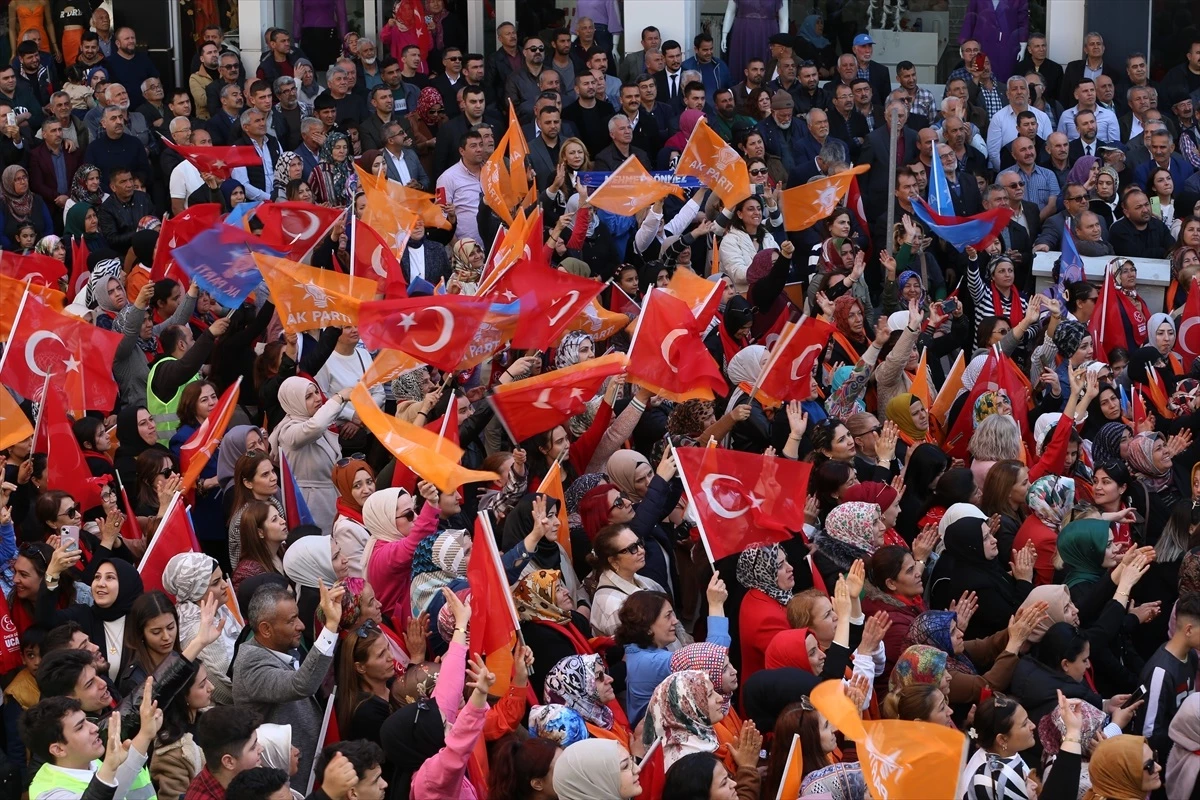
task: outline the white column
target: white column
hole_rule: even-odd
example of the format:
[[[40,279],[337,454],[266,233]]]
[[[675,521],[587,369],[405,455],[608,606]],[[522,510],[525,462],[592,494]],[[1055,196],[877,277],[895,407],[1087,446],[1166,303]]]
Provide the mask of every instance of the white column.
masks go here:
[[[506,22],[517,25],[517,4],[516,0],[495,0],[495,19],[497,28],[502,24]],[[475,52],[484,52],[481,49]],[[479,29],[482,31],[482,24]],[[537,33],[534,31],[529,34]],[[520,47],[519,41],[517,46]]]
[[[468,51],[483,54],[484,24],[483,3],[479,2],[468,2],[467,10]]]
[[[628,38],[628,46],[636,50],[640,48],[638,40],[642,29],[648,26],[655,26],[660,30],[662,41],[673,40],[679,42],[686,57],[691,52],[693,39],[699,31],[700,4],[699,0],[625,0],[623,27]]]
[[[253,75],[256,71],[263,53],[264,43],[264,32],[269,27],[275,26],[275,7],[272,3],[250,2],[238,2],[238,13],[239,44],[241,52],[242,61],[248,75]]]
[[[1046,20],[1049,58],[1065,66],[1069,62],[1082,57],[1086,12],[1086,0],[1046,0]]]

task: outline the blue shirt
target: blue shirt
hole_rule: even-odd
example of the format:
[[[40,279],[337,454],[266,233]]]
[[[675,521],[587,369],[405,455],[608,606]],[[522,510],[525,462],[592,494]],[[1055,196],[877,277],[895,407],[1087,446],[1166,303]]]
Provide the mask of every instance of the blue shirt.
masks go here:
[[[1034,203],[1040,208],[1044,207],[1051,196],[1057,196],[1060,192],[1059,183],[1055,174],[1051,171],[1035,164],[1031,174],[1026,174],[1017,164],[997,174],[1017,173],[1025,183],[1024,192],[1024,199]]]
[[[651,696],[660,683],[671,674],[670,661],[675,651],[655,647],[645,648],[629,643],[625,648],[627,699],[627,714],[631,728],[636,726],[645,714]],[[708,633],[705,641],[728,648],[732,644],[728,631],[728,618],[723,616],[707,616]]]

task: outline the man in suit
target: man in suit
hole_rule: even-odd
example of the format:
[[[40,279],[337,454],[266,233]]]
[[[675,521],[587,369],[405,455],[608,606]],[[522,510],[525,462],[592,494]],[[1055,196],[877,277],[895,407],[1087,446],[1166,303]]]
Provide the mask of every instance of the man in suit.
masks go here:
[[[614,171],[631,156],[635,156],[648,171],[652,168],[648,155],[643,151],[632,145],[633,129],[628,118],[623,115],[616,115],[608,122],[608,131],[613,143],[598,153],[594,160],[595,168],[599,171]]]
[[[620,62],[618,75],[624,84],[634,81],[636,77],[646,71],[645,58],[645,51],[659,47],[661,43],[661,34],[658,28],[653,26],[646,26],[641,33],[641,40],[642,50],[627,53]]]
[[[953,113],[945,119],[942,126],[942,136],[944,140],[951,148],[955,154],[959,170],[971,175],[987,172],[986,158],[979,150],[968,144],[967,140],[970,130],[966,122]]]
[[[659,142],[664,143],[676,128],[676,120],[677,116],[670,107],[658,100],[658,85],[654,75],[644,73],[638,76],[637,82],[640,98],[640,109],[639,114],[646,114],[652,119],[657,130]]]
[[[540,136],[527,139],[529,146],[529,160],[534,169],[538,187],[543,190],[554,182],[561,149],[562,138],[561,133],[561,113],[557,106],[551,103],[540,104],[537,121]]]
[[[659,151],[665,139],[660,137],[658,124],[650,113],[643,113],[639,87],[634,83],[627,83],[622,87],[619,113],[623,113],[630,121],[633,126],[633,146],[645,151],[652,162],[656,159]]]
[[[1159,168],[1167,169],[1171,173],[1175,187],[1182,187],[1196,170],[1174,148],[1174,139],[1166,128],[1155,128],[1149,135],[1148,149],[1151,156],[1150,160],[1136,167],[1133,173],[1134,181],[1145,190],[1150,191],[1149,176],[1152,171]]]
[[[387,177],[404,185],[428,192],[432,184],[415,151],[411,149],[412,139],[404,125],[397,120],[385,124],[383,131],[385,142],[382,152],[384,156]]]
[[[1000,233],[1001,242],[1005,253],[1013,261],[1014,270],[1017,274],[1018,288],[1029,292],[1033,287],[1032,269],[1033,257],[1033,239],[1028,230],[1022,225],[1014,217]],[[1008,204],[1008,192],[1002,185],[990,184],[984,191],[982,197],[982,206],[985,211]]]
[[[77,169],[82,163],[83,151],[78,149],[67,152],[64,147],[62,123],[54,116],[47,116],[42,123],[41,130],[42,144],[29,152],[29,170],[30,188],[45,201],[47,208],[53,209],[51,215],[57,230],[61,230],[62,210],[70,194],[71,183]]]
[[[829,115],[830,123],[830,135],[848,144],[850,149],[850,157],[857,162],[861,147],[869,131],[866,120],[854,107],[853,89],[844,84],[837,84],[834,89]]]
[[[1084,155],[1100,156],[1099,147],[1105,143],[1098,139],[1098,126],[1095,111],[1079,111],[1075,118],[1075,128],[1079,135],[1076,139],[1070,140],[1068,154],[1068,161],[1073,164],[1076,160]]]
[[[442,97],[447,116],[452,119],[461,113],[457,101],[457,91],[467,81],[463,72],[463,53],[458,47],[448,46],[443,53],[442,59],[443,71],[432,79],[429,84],[439,91]]]
[[[1029,35],[1025,56],[1018,65],[1015,74],[1026,75],[1036,72],[1042,79],[1046,94],[1052,98],[1059,98],[1064,72],[1062,66],[1056,62],[1048,58],[1048,43],[1045,35],[1040,33],[1034,33]]]
[[[560,120],[562,108],[561,97],[556,93],[548,92],[540,96],[534,106],[534,122],[521,126],[527,142],[531,144],[542,135],[540,127],[540,116],[542,108],[549,106],[556,108],[560,113]],[[573,124],[568,121],[562,121],[558,136],[563,139],[580,138],[579,133]]]
[[[228,146],[236,136],[237,119],[241,112],[244,104],[241,88],[234,84],[227,84],[220,89],[221,106],[208,122],[206,128],[212,135],[215,146]]]
[[[1037,252],[1061,251],[1064,229],[1070,229],[1072,219],[1089,208],[1088,190],[1078,183],[1067,183],[1063,193],[1062,210],[1050,216],[1043,222],[1041,230],[1034,243],[1033,249]],[[1103,236],[1107,239],[1107,226],[1101,221]]]
[[[1139,135],[1144,128],[1145,114],[1151,107],[1151,93],[1149,88],[1145,86],[1133,86],[1128,88],[1125,97],[1127,111],[1117,118],[1119,127],[1121,141],[1127,141]]]
[[[864,119],[870,131],[874,131],[884,124],[883,107],[874,99],[874,91],[867,79],[855,79],[850,85],[854,99],[854,107]]]
[[[303,167],[303,180],[308,181],[313,169],[319,161],[319,152],[326,136],[323,122],[315,117],[306,117],[301,124],[301,144],[293,151],[300,156]]]
[[[900,133],[897,139],[897,164],[906,164],[918,150],[917,133],[907,126],[907,108],[903,102],[891,100],[885,110],[885,122],[866,137],[860,152],[859,163],[870,165],[871,169],[866,175],[867,187],[864,199],[871,205],[867,213],[873,217],[885,210],[885,200],[890,194],[888,187],[891,126],[891,114],[894,106],[897,110],[897,123]]]
[[[1083,53],[1085,58],[1069,62],[1064,72],[1059,98],[1065,108],[1075,102],[1075,88],[1085,77],[1093,81],[1101,74],[1107,75],[1115,82],[1119,77],[1117,71],[1106,64],[1104,59],[1105,47],[1104,39],[1099,33],[1091,32],[1085,36]]]
[[[1128,92],[1131,88],[1138,87],[1154,88],[1155,84],[1149,80],[1147,59],[1142,52],[1132,52],[1126,58],[1125,65],[1125,74],[1115,84],[1115,101],[1119,114],[1123,114],[1129,110],[1129,104],[1127,98]]]
[[[997,170],[1007,169],[1015,163],[1011,151],[1010,143],[1019,137],[1025,137],[1034,142],[1037,163],[1042,163],[1045,157],[1046,139],[1039,135],[1040,125],[1039,120],[1032,111],[1028,109],[1017,113],[1015,135],[998,150],[999,160]],[[989,140],[993,138],[989,129]]]
[[[258,154],[262,164],[246,167],[237,167],[232,170],[231,177],[243,184],[248,201],[267,200],[274,200],[274,180],[275,166],[281,155],[282,151],[277,138],[267,135],[265,117],[262,112],[255,108],[248,108],[240,115],[241,136],[233,141],[233,145],[252,146]]]
[[[368,101],[370,106],[370,112],[367,117],[359,121],[359,136],[362,152],[374,149],[379,149],[384,146],[384,127],[395,118],[394,111],[394,96],[391,88],[382,84],[369,91]],[[456,123],[461,117],[447,122],[446,126]]]
[[[443,124],[439,129],[433,157],[432,168],[434,176],[439,175],[458,161],[457,144],[467,130],[476,128],[483,121],[486,105],[485,90],[480,86],[469,85],[462,88],[461,114]]]
[[[1019,225],[1027,231],[1031,242],[1035,240],[1041,229],[1041,219],[1040,208],[1036,203],[1024,199],[1025,195],[1025,181],[1018,171],[1003,171],[997,176],[996,183],[1006,191],[1006,201],[1014,213],[1011,223]]]
[[[508,77],[523,64],[522,53],[518,46],[518,39],[516,27],[512,22],[503,22],[497,27],[496,34],[499,46],[486,60],[484,81],[485,87],[493,98],[503,97]]]
[[[857,76],[865,78],[870,82],[874,96],[878,98],[884,98],[889,96],[892,90],[891,76],[888,69],[872,60],[874,43],[869,34],[861,33],[854,37],[852,49],[856,59]]]
[[[255,592],[247,608],[247,625],[253,635],[238,648],[233,665],[234,700],[237,705],[257,714],[266,722],[291,725],[293,745],[299,749],[299,775],[308,775],[311,770],[323,714],[323,704],[315,697],[332,665],[342,612],[341,601],[345,589],[320,587],[320,607],[324,615],[324,624],[307,654],[303,654],[299,648],[306,624],[300,618],[296,601],[289,589],[275,585],[264,585]],[[343,390],[339,395],[344,403],[350,392]]]
[[[681,45],[677,41],[669,40],[663,44],[662,51],[666,68],[654,75],[659,100],[672,109],[677,117],[683,109],[684,84],[682,76],[682,70],[683,58]]]

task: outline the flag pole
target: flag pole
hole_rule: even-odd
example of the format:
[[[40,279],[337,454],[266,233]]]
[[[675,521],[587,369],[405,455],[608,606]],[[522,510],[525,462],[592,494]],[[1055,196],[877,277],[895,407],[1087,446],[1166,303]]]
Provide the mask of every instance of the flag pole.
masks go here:
[[[49,372],[45,376],[37,418],[35,424],[33,435],[33,444],[35,448],[38,440],[38,434],[42,425],[44,415],[49,382],[53,373]]]
[[[176,491],[169,502],[167,507],[163,511],[159,524],[148,544],[139,563],[139,573],[141,564],[145,564],[156,545],[163,538],[159,535],[164,527],[170,519],[170,514],[173,510],[176,504],[181,501],[181,493]]]
[[[794,734],[790,744],[788,756],[783,769],[779,787],[776,795],[775,800],[783,800],[783,794],[785,787],[787,776],[789,775],[797,750],[797,745],[799,738],[799,733]]]
[[[355,229],[357,221],[351,207],[350,212],[350,266],[349,273],[351,277],[355,277],[355,255],[356,251],[357,237]]]
[[[892,187],[896,186],[897,160],[897,134],[903,136],[903,131],[898,130],[898,106],[892,105],[889,122],[889,146],[888,185]],[[888,203],[885,249],[890,256],[894,254],[894,237],[892,233],[895,222],[895,203]],[[936,147],[934,153],[936,157]]]
[[[677,472],[682,484],[690,506],[694,509],[698,509],[695,498],[684,471],[677,457],[675,448],[671,446],[670,451],[676,465]],[[696,512],[696,523],[705,552],[711,566],[715,567],[715,561],[704,525],[702,515]]]
[[[641,323],[644,318],[651,296],[656,287],[650,287],[647,292],[639,311],[638,323],[635,327],[627,353],[632,355],[635,346],[640,333]],[[615,283],[612,285],[620,291],[620,288]],[[628,294],[624,295],[628,298]]]
[[[19,324],[27,299],[31,294],[30,288],[31,282],[31,278],[26,278],[25,283],[25,289],[18,306],[17,311],[10,329],[10,334],[18,329]],[[13,350],[11,338],[0,354],[0,372],[1,372],[9,354]]]
[[[768,362],[762,367],[749,395],[749,400],[753,400],[764,378],[777,362],[780,355],[790,343],[796,332],[808,316],[803,314],[795,324],[790,321],[786,324],[785,330],[770,351]]]

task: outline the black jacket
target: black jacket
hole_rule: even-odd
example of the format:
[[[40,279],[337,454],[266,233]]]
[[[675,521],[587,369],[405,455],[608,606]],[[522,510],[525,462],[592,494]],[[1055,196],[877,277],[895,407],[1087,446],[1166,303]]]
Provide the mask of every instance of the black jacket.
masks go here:
[[[1165,224],[1155,217],[1151,217],[1145,229],[1139,231],[1127,218],[1115,221],[1109,233],[1109,240],[1116,254],[1123,256],[1163,259],[1174,243],[1174,239]]]
[[[135,190],[128,202],[122,203],[113,193],[100,205],[98,222],[101,234],[113,250],[122,254],[130,248],[133,234],[137,231],[139,221],[144,217],[157,215],[151,198],[144,192]]]

